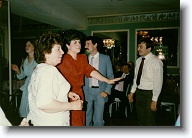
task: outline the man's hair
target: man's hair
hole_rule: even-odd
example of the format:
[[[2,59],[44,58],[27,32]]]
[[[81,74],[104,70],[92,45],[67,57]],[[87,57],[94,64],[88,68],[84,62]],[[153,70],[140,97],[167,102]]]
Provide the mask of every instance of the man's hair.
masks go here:
[[[103,45],[103,40],[100,38],[96,36],[89,36],[85,38],[85,41],[91,40],[94,45],[97,43],[97,50],[101,53],[103,53],[102,49],[103,51],[103,47],[104,43]]]
[[[131,65],[127,63],[126,63],[122,65],[124,66],[128,66],[129,71],[131,69]]]
[[[143,38],[139,40],[138,43],[139,44],[143,43],[142,42],[146,43],[146,48],[148,48],[146,49],[151,48],[151,50],[152,52],[154,48],[154,44],[153,41],[150,40],[150,38]]]
[[[45,32],[47,33],[44,33],[38,37],[35,41],[34,57],[36,62],[39,63],[44,63],[46,59],[45,58],[45,54],[47,53],[51,53],[52,51],[53,45],[56,44],[60,44],[62,47],[63,43],[63,40],[61,36],[59,34],[50,32]]]

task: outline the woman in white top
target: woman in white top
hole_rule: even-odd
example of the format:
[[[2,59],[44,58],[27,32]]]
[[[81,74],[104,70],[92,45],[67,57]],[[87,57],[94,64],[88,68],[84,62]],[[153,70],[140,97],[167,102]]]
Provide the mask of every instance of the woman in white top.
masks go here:
[[[0,126],[12,126],[12,125],[6,117],[1,107],[0,108]]]
[[[62,41],[61,35],[49,32],[43,34],[36,40],[35,57],[36,62],[39,63],[36,67],[31,77],[28,89],[29,93],[29,107],[30,111],[27,117],[27,121],[31,120],[31,123],[35,126],[70,126],[69,115],[69,110],[82,110],[82,106],[83,102],[78,95],[73,92],[69,92],[70,90],[70,85],[66,79],[62,76],[55,66],[61,62],[61,58],[64,53],[62,49]],[[68,101],[68,97],[76,101],[70,102]]]
[[[12,126],[12,125],[6,117],[4,112],[0,106],[0,126]],[[19,126],[29,126],[28,122],[27,121],[25,117],[21,122]]]

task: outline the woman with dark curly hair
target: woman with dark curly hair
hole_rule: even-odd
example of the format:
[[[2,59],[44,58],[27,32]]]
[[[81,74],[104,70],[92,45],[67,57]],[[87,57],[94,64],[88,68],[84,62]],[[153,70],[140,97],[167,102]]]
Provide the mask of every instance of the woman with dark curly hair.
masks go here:
[[[64,44],[67,54],[64,55],[60,65],[59,63],[59,65],[57,67],[62,74],[67,80],[71,85],[71,90],[77,92],[77,93],[83,101],[84,99],[84,94],[82,88],[82,87],[84,84],[84,75],[89,78],[92,77],[101,81],[109,84],[113,84],[121,78],[111,79],[109,79],[103,76],[94,68],[89,64],[87,58],[85,54],[79,54],[81,50],[81,43],[83,39],[84,34],[79,31],[70,29],[71,30],[66,30],[64,33]],[[71,125],[74,126],[85,126],[85,111],[71,111]]]
[[[64,53],[62,49],[62,44],[63,40],[59,34],[49,32],[41,35],[36,41],[35,55],[35,59],[38,64],[32,74],[28,89],[29,93],[29,107],[30,111],[27,117],[27,121],[31,120],[31,123],[35,126],[70,126],[69,110],[82,110],[82,104],[83,102],[77,94],[73,92],[69,92],[70,88],[70,84],[68,82],[60,73],[55,66],[61,62],[61,58]],[[72,102],[68,102],[68,97],[74,101]]]

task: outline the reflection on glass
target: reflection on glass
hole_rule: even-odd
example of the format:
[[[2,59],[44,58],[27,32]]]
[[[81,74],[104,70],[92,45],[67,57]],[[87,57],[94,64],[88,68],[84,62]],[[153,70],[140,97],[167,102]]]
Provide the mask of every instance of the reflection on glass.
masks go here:
[[[97,50],[100,52],[109,55],[113,64],[117,62],[117,61],[121,61],[123,63],[127,63],[127,59],[128,59],[127,55],[128,45],[128,31],[126,30],[116,30],[112,31],[93,31],[92,33],[93,35],[101,38],[102,40],[103,38],[104,45],[105,46]]]
[[[111,49],[111,48],[115,47],[115,40],[113,39],[103,39],[104,48],[105,46],[107,49]]]
[[[178,33],[178,29],[174,28],[175,29],[163,29],[145,30],[137,30],[137,40],[141,39],[142,38],[151,38],[151,41],[153,41],[155,46],[153,52],[154,54],[158,56],[158,58],[166,62],[167,66],[178,66],[179,57],[178,53],[179,42]]]

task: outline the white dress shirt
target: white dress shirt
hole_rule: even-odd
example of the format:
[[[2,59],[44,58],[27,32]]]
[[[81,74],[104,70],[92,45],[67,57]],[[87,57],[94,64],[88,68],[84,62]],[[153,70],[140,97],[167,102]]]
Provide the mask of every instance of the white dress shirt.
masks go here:
[[[93,65],[92,66],[96,69],[98,70],[99,68],[99,52],[97,52],[94,56],[93,61]],[[89,86],[90,84],[90,88],[92,86],[99,86],[98,81],[97,79],[93,78],[88,78],[92,81],[88,81],[90,82]],[[91,57],[92,57],[90,54],[89,59],[89,63],[90,65]]]
[[[123,92],[124,81],[120,81],[115,87],[115,91],[116,90]],[[123,79],[127,76],[125,75],[129,75],[124,73],[123,73],[121,77]]]
[[[138,72],[141,61],[143,57],[138,58],[136,61],[135,74],[133,84],[131,91],[133,93],[135,93],[137,86],[138,88],[138,89],[147,90],[152,90],[153,94],[152,99],[153,101],[157,101],[158,98],[162,88],[163,80],[163,65],[162,61],[157,58],[158,57],[151,53],[148,54],[148,55],[144,57],[145,59],[144,64],[140,81],[140,85],[138,87],[136,83],[136,81]]]

